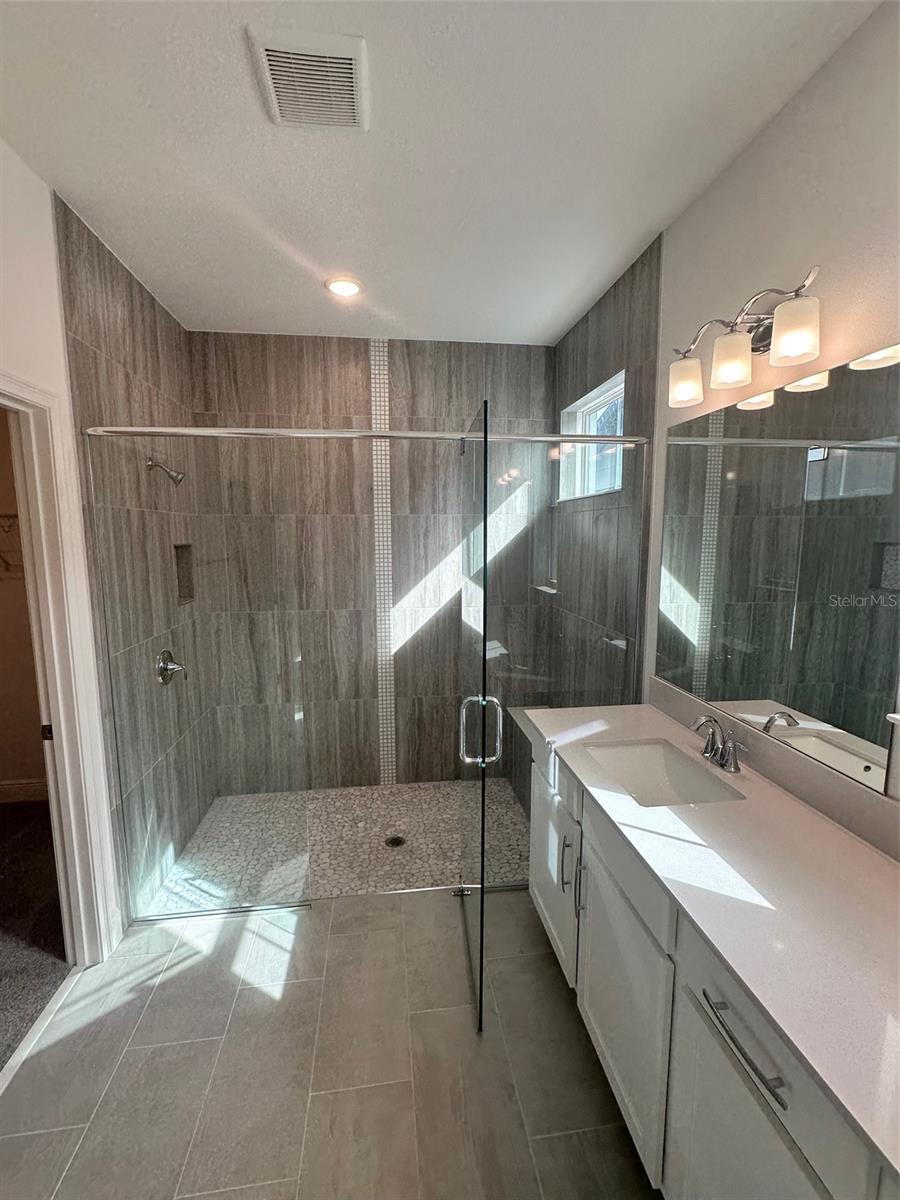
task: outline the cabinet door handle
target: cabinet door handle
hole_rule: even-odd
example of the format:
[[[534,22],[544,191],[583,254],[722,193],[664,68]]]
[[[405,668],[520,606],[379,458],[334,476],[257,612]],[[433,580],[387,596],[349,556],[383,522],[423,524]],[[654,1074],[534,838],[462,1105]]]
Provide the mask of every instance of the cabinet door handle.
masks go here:
[[[567,888],[573,881],[565,879],[565,861],[566,849],[573,849],[573,843],[565,834],[562,841],[560,856],[560,884],[562,892],[565,893]]]
[[[701,993],[711,1015],[728,1042],[736,1052],[747,1069],[769,1096],[784,1110],[788,1110],[788,1102],[780,1093],[786,1086],[785,1080],[779,1075],[767,1076],[744,1047],[728,1023],[723,1014],[729,1010],[729,1004],[723,1000],[713,1000],[705,987]]]
[[[586,906],[583,900],[583,880],[585,869],[584,861],[580,858],[576,865],[575,882],[575,909],[576,915],[584,911]]]

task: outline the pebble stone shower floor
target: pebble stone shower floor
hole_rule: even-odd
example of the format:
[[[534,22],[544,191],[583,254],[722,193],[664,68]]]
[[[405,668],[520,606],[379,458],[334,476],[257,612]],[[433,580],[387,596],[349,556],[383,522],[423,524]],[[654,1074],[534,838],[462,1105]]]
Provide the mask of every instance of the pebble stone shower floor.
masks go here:
[[[456,885],[459,881],[464,847],[477,845],[477,829],[468,828],[478,815],[476,783],[454,781],[219,797],[214,801],[146,912],[151,916],[260,905],[290,904],[307,899]],[[487,780],[486,853],[488,885],[516,884],[528,881],[528,820],[506,778]],[[390,835],[400,835],[405,841],[394,848],[384,843]]]

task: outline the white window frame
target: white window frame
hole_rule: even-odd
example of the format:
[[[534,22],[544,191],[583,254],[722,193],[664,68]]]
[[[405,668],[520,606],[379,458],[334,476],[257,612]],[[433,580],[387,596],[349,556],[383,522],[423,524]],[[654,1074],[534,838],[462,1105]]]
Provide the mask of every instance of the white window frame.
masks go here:
[[[567,446],[564,442],[561,447],[558,488],[558,500],[563,501],[613,493],[622,490],[623,448],[618,446],[614,448],[615,464],[612,487],[596,488],[591,486],[590,475],[593,465],[595,448],[588,444],[573,443]],[[614,404],[619,404],[619,416],[615,435],[622,436],[624,432],[624,408],[625,374],[623,370],[562,411],[560,432],[564,434],[590,434],[592,421],[597,414]]]

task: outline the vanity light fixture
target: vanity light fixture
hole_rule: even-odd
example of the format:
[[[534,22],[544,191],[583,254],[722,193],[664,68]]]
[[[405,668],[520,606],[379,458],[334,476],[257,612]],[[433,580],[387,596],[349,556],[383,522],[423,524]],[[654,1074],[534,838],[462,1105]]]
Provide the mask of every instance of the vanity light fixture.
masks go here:
[[[774,366],[790,366],[799,365],[816,359],[820,354],[819,333],[819,302],[817,297],[798,295],[781,303],[775,308],[771,336],[770,363]]]
[[[871,353],[849,362],[848,367],[853,370],[870,370],[884,368],[900,362],[900,343]]]
[[[824,371],[805,377],[790,384],[785,385],[783,389],[785,392],[796,393],[806,393],[826,389],[829,385],[829,371]]]
[[[774,391],[767,391],[756,396],[748,398],[738,402],[737,408],[744,410],[755,410],[767,408],[774,405]]]
[[[326,280],[325,286],[329,292],[338,297],[344,299],[355,297],[362,291],[362,285],[357,281],[348,277],[337,277]]]
[[[714,342],[710,384],[713,389],[728,389],[749,384],[752,377],[752,346],[750,333],[742,330],[734,330],[719,336]]]
[[[715,340],[710,385],[714,390],[745,386],[752,378],[752,354],[768,353],[771,365],[796,365],[816,358],[819,353],[819,300],[804,294],[814,281],[819,271],[817,266],[811,269],[801,284],[793,289],[767,288],[753,295],[739,310],[732,320],[715,318],[703,323],[686,349],[674,351],[680,357],[669,366],[669,406],[675,408],[700,404],[704,398],[700,362],[691,356],[708,328],[718,325],[727,331]],[[771,296],[786,297],[774,309],[758,312],[751,311],[760,300]]]
[[[694,406],[703,402],[703,388],[701,364],[699,359],[684,356],[670,363],[669,372],[669,406],[674,408]]]

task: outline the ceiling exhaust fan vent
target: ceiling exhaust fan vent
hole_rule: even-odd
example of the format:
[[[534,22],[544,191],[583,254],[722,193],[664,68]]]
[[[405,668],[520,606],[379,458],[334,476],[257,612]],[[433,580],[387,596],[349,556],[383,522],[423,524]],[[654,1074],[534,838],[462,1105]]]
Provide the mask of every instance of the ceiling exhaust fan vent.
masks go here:
[[[271,118],[275,124],[308,127],[342,128],[364,130],[368,128],[368,85],[365,41],[361,38],[333,35],[310,35],[291,43],[279,38],[262,38],[248,30],[263,95]]]

